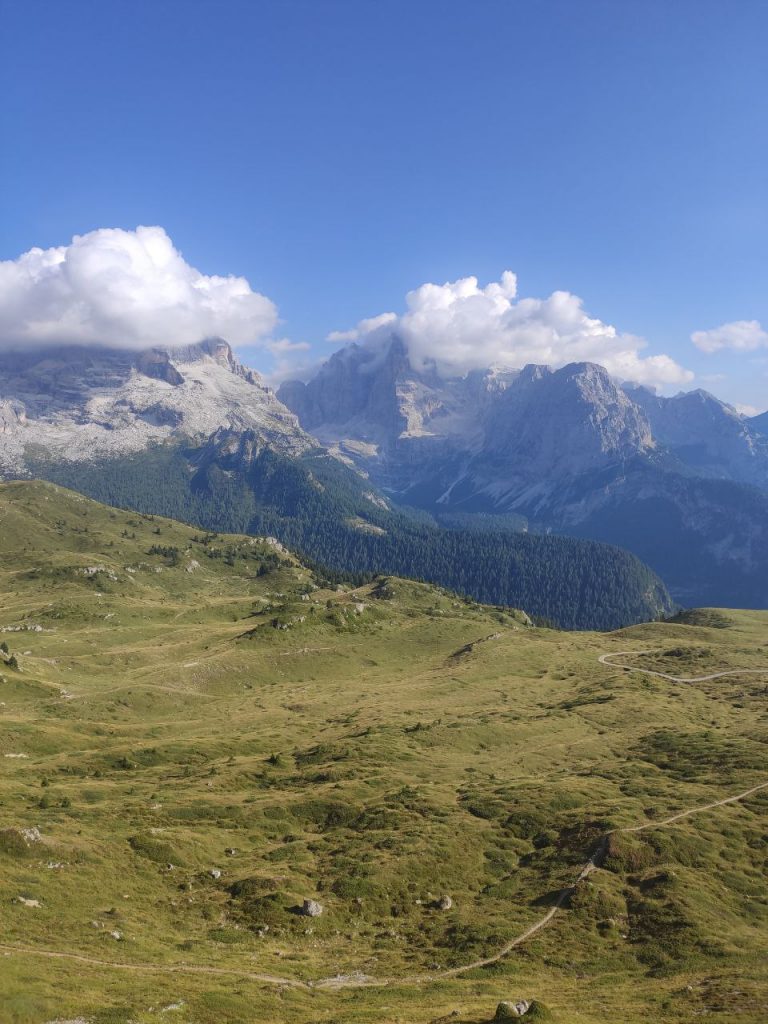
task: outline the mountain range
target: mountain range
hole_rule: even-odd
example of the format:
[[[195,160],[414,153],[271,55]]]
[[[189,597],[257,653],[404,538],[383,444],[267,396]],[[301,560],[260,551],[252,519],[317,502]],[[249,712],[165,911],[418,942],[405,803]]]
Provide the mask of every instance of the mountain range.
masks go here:
[[[349,345],[332,356],[307,383],[289,380],[275,394],[257,373],[240,365],[226,341],[212,338],[197,345],[135,351],[91,346],[3,353],[0,386],[0,478],[46,478],[115,504],[184,519],[207,528],[272,534],[335,572],[393,572],[433,580],[492,603],[516,605],[572,628],[607,628],[667,613],[672,604],[660,576],[680,603],[764,607],[768,602],[768,443],[763,417],[751,421],[704,391],[665,399],[644,388],[621,386],[599,365],[494,367],[447,379],[432,369],[414,371],[403,342],[394,337],[384,346]]]
[[[642,561],[617,547],[569,537],[546,537],[477,524],[474,520],[445,525],[426,512],[403,509],[299,426],[298,420],[253,371],[242,368],[225,342],[215,339],[196,346],[139,352],[99,348],[50,349],[5,357],[0,392],[3,412],[0,472],[7,479],[36,477],[67,485],[100,500],[142,512],[169,515],[210,530],[272,535],[323,566],[325,571],[363,579],[377,573],[393,573],[434,581],[491,604],[525,608],[530,614],[569,628],[609,628],[668,614],[674,605],[663,583]]]
[[[414,371],[403,342],[396,338],[377,348],[352,344],[333,355],[308,382],[284,382],[277,395],[321,442],[397,500],[432,512],[439,519],[455,512],[515,517],[509,523],[535,531],[552,531],[611,541],[634,551],[662,575],[676,597],[685,603],[765,606],[768,601],[768,422],[765,415],[751,420],[703,390],[665,398],[644,387],[621,384],[595,363],[573,363],[556,370],[531,364],[521,369],[495,367],[446,380],[434,370]]]

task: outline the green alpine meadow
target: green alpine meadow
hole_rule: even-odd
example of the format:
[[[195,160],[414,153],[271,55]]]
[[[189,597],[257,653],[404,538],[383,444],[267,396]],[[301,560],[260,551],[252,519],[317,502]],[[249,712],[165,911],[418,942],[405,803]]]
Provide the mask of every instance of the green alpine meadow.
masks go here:
[[[0,1024],[768,1024],[768,245],[767,0],[118,0],[0,0],[0,975]]]
[[[702,608],[606,633],[537,627],[524,609],[488,605],[439,586],[389,575],[353,579],[303,562],[274,537],[224,534],[101,504],[50,482],[20,481],[0,484],[0,1019],[5,1024],[88,1021],[94,1024],[241,1024],[417,1024],[522,1019],[567,1024],[692,1024],[701,1020],[758,1024],[767,1014],[768,612]]]

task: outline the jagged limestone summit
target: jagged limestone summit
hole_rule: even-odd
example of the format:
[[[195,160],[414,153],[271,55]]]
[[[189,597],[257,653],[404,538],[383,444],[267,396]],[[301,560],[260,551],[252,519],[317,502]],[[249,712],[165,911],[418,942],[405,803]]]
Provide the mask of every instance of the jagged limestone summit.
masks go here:
[[[374,344],[352,344],[336,352],[308,382],[287,381],[277,396],[298,415],[301,424],[332,450],[402,502],[419,506],[445,522],[457,514],[493,514],[497,526],[548,530],[609,541],[635,552],[656,570],[683,604],[703,602],[768,607],[768,442],[759,417],[752,420],[702,390],[666,397],[613,379],[604,368],[592,363],[573,363],[554,370],[546,366],[494,367],[450,378],[433,367],[413,369],[404,342],[396,336]]]
[[[253,431],[263,441],[284,452],[298,455],[315,445],[297,426],[297,422],[255,372],[240,365],[226,342],[216,338],[190,347],[137,351],[73,346],[2,352],[2,378],[0,382],[0,427],[3,443],[0,447],[0,473],[23,476],[32,457],[67,463],[120,456],[175,438],[204,439],[220,428]]]

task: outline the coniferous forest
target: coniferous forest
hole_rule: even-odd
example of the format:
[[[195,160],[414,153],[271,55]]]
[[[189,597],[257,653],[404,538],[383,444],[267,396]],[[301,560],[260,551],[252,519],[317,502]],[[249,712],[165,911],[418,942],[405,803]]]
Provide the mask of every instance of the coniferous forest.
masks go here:
[[[105,503],[184,520],[208,530],[273,536],[329,573],[360,580],[373,574],[402,575],[437,583],[482,602],[524,609],[532,616],[568,629],[609,629],[666,615],[673,606],[663,582],[639,558],[613,545],[559,536],[522,533],[493,524],[486,529],[441,526],[425,514],[384,507],[359,476],[321,451],[293,460],[268,450],[231,451],[211,441],[202,448],[161,447],[133,456],[87,464],[36,465],[36,475],[75,489]]]

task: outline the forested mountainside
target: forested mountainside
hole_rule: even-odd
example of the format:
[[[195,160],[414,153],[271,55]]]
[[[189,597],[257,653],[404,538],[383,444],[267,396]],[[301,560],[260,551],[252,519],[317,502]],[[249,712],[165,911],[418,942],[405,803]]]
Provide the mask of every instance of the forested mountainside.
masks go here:
[[[111,504],[174,517],[206,529],[273,535],[291,548],[333,570],[350,574],[391,573],[435,582],[488,603],[525,608],[528,613],[570,629],[607,629],[664,616],[673,604],[661,579],[636,557],[616,547],[587,540],[486,529],[443,529],[428,519],[392,509],[357,475],[321,450],[291,459],[259,444],[253,435],[223,430],[201,448],[162,445],[142,453],[96,462],[39,464],[38,474]]]

